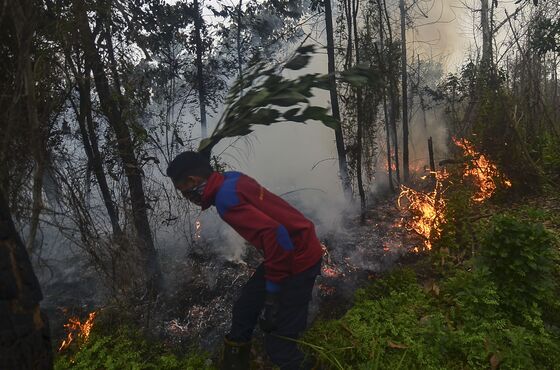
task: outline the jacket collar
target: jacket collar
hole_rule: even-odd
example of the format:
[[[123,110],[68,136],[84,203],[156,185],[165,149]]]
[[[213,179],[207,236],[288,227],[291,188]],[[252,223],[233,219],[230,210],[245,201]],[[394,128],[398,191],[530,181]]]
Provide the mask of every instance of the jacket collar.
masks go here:
[[[205,210],[211,206],[215,204],[215,198],[218,191],[222,185],[224,181],[224,175],[217,172],[213,172],[208,179],[202,195],[202,210]]]

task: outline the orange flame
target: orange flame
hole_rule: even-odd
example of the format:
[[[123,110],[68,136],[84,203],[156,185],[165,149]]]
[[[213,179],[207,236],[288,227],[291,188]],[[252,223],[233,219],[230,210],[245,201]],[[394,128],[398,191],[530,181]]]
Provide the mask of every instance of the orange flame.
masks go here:
[[[414,231],[424,239],[423,248],[417,247],[412,248],[412,252],[418,252],[422,249],[428,250],[432,249],[432,242],[440,238],[445,217],[446,204],[443,194],[445,190],[442,182],[450,175],[444,169],[436,172],[431,172],[435,179],[434,190],[428,193],[417,191],[401,184],[401,192],[398,198],[398,207],[403,209],[402,201],[406,199],[408,204],[405,209],[411,213],[412,217],[408,222],[402,223],[407,229]],[[496,179],[500,180],[504,187],[511,187],[511,181],[499,172],[497,166],[480,153],[475,150],[473,145],[468,140],[453,138],[454,143],[464,151],[464,155],[471,158],[466,166],[465,171],[462,175],[463,179],[472,179],[477,189],[471,199],[475,202],[483,202],[491,197],[497,189]],[[424,175],[423,180],[428,177]]]
[[[83,343],[87,342],[92,328],[93,328],[93,322],[97,314],[98,313],[94,311],[89,314],[87,320],[83,323],[76,317],[71,317],[66,325],[65,323],[64,326],[67,330],[68,333],[66,339],[63,340],[58,350],[59,351],[66,350],[76,337],[76,336],[80,338]]]
[[[424,238],[424,249],[429,250],[432,248],[431,240],[437,240],[441,235],[442,229],[442,225],[445,221],[444,216],[444,212],[446,205],[443,196],[444,191],[443,181],[448,177],[448,173],[444,170],[436,172],[432,172],[436,180],[434,190],[428,193],[423,192],[401,185],[401,191],[397,201],[399,208],[403,208],[403,200],[406,199],[408,203],[407,209],[412,215],[411,219],[404,224],[406,228],[414,231]],[[419,253],[420,247],[416,247],[412,250]]]
[[[490,161],[482,154],[476,151],[473,145],[468,140],[452,138],[455,144],[464,150],[464,155],[472,158],[467,165],[462,179],[471,178],[474,182],[478,191],[470,198],[476,202],[483,202],[488,199],[493,195],[497,188],[495,179],[500,179],[504,187],[511,187],[511,181],[504,176],[500,174],[496,165]]]

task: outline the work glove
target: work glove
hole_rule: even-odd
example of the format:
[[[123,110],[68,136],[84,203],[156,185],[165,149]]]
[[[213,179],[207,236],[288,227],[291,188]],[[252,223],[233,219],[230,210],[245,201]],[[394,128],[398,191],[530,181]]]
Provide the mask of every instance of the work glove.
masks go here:
[[[278,329],[278,316],[280,303],[279,294],[275,293],[267,292],[265,298],[264,310],[259,322],[261,329],[266,333],[270,333]]]

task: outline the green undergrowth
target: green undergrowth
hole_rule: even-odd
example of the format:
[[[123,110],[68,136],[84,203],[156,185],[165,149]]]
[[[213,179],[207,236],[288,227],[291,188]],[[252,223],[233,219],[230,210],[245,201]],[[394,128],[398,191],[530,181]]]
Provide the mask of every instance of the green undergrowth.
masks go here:
[[[320,359],[326,368],[339,369],[549,369],[560,369],[560,300],[558,250],[558,238],[542,224],[553,216],[545,212],[525,209],[506,215],[499,215],[477,221],[473,227],[477,232],[478,246],[475,257],[449,267],[428,278],[411,268],[398,269],[367,287],[356,292],[354,305],[341,319],[316,322],[302,342],[307,351]]]
[[[135,370],[153,369],[158,370],[209,370],[214,369],[206,354],[198,351],[192,351],[187,354],[177,355],[161,344],[148,339],[137,330],[127,326],[121,326],[110,334],[104,330],[93,330],[87,342],[75,344],[55,359],[55,370],[74,369]]]

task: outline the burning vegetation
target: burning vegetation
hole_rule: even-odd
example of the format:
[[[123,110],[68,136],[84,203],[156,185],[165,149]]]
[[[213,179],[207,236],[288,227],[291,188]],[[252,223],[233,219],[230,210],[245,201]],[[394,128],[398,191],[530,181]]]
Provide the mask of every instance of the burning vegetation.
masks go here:
[[[498,185],[495,183],[498,181],[505,187],[511,187],[511,181],[498,171],[497,166],[493,163],[483,154],[476,151],[473,144],[466,139],[461,139],[453,138],[453,142],[464,151],[464,155],[468,160],[465,166],[465,170],[463,174],[463,179],[466,180],[470,179],[476,185],[476,191],[471,200],[477,202],[484,202],[492,196],[496,190]]]
[[[401,192],[398,198],[398,205],[400,209],[404,209],[410,213],[410,217],[407,222],[402,221],[407,229],[415,232],[423,238],[423,249],[430,250],[432,247],[432,240],[438,240],[441,234],[441,226],[445,221],[445,200],[443,196],[445,190],[443,181],[450,175],[444,170],[431,173],[435,179],[435,184],[434,189],[430,192],[423,192],[401,185]],[[421,251],[419,246],[412,248],[416,252]]]
[[[59,352],[66,350],[75,339],[79,339],[81,344],[86,343],[89,338],[91,331],[93,327],[95,318],[97,314],[97,311],[93,311],[88,315],[87,319],[82,323],[78,317],[73,317],[69,318],[68,323],[64,324],[65,329],[66,327],[67,334],[66,338],[62,341],[58,349]]]
[[[447,189],[447,184],[451,175],[445,167],[437,171],[430,172],[430,176],[422,176],[422,181],[431,180],[434,185],[431,191],[422,191],[413,189],[402,184],[397,203],[399,208],[410,215],[397,225],[416,232],[423,240],[423,246],[410,249],[415,252],[432,249],[432,244],[441,237],[442,226],[446,221],[446,201],[444,195]],[[481,203],[489,199],[496,192],[499,183],[504,187],[510,187],[511,183],[485,155],[476,151],[473,144],[466,139],[453,138],[454,143],[463,150],[463,155],[466,159],[460,178],[464,181],[470,181],[474,186],[474,193],[471,198],[472,202]]]

